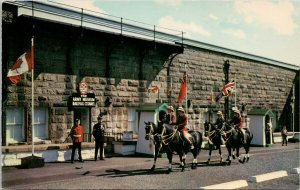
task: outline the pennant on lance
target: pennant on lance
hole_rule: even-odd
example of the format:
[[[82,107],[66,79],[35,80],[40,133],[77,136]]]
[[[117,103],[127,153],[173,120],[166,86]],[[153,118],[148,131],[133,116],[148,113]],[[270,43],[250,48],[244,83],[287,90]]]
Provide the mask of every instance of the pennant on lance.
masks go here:
[[[187,81],[187,76],[185,72],[183,76],[180,80],[181,84],[180,89],[178,100],[178,104],[179,102],[180,104],[185,97],[187,93],[187,86],[188,88]]]

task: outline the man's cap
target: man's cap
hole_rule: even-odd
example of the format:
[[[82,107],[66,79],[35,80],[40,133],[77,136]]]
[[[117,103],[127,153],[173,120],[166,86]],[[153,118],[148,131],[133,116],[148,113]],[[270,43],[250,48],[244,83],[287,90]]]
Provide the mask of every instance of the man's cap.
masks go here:
[[[174,110],[173,106],[168,106],[168,108],[166,109],[173,111],[174,111]]]
[[[80,119],[78,118],[76,118],[75,121],[76,122],[80,121]]]
[[[235,108],[234,113],[240,114],[240,112],[237,108],[236,110]]]
[[[180,107],[176,110],[179,111],[185,112],[183,108],[181,107]]]
[[[223,115],[223,114],[220,110],[219,112],[218,110],[217,115]]]

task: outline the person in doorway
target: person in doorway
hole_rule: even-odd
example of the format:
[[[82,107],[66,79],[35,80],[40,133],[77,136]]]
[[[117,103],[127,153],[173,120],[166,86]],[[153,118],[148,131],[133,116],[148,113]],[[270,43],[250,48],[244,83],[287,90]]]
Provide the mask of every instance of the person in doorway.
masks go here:
[[[242,123],[242,119],[240,113],[241,112],[237,109],[234,110],[234,115],[230,122],[229,123],[231,124],[239,131],[241,139],[243,144],[246,144],[245,132],[244,131],[242,128],[243,128]]]
[[[75,150],[78,149],[78,152],[79,162],[83,162],[81,152],[81,144],[83,140],[83,128],[80,124],[80,119],[77,118],[75,121],[75,125],[72,128],[70,132],[70,135],[73,142],[71,157],[71,163],[75,162],[74,161]]]
[[[175,120],[175,115],[173,106],[168,106],[167,110],[168,112],[167,117],[166,115],[167,119],[166,117],[166,123],[169,124],[173,123],[177,120]]]
[[[100,160],[104,160],[104,156],[103,158],[104,152],[104,138],[105,126],[102,122],[102,117],[104,117],[100,114],[97,118],[98,122],[93,127],[93,132],[92,132],[95,142],[95,155],[94,160],[97,161],[98,151],[100,147]]]
[[[178,111],[178,115],[177,122],[173,123],[170,124],[172,125],[176,125],[179,131],[187,141],[190,145],[190,149],[194,149],[194,147],[190,139],[191,138],[193,137],[188,133],[188,129],[186,128],[188,121],[188,119],[183,108],[181,107],[180,107],[176,110]]]
[[[287,147],[287,141],[288,131],[285,125],[284,125],[281,132],[282,138],[282,146],[284,146],[284,143]]]
[[[222,130],[225,120],[222,112],[220,111],[217,112],[218,117],[215,123],[214,122],[214,127],[215,125],[217,130]],[[221,137],[220,135],[221,141],[222,142],[220,143],[225,144],[225,140],[224,140],[222,135],[222,131],[220,131],[221,133]]]

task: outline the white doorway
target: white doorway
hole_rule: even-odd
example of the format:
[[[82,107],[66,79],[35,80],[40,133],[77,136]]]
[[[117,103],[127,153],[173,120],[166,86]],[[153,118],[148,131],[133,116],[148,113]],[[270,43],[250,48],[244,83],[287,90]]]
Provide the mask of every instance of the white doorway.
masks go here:
[[[140,112],[139,126],[139,132],[137,145],[136,150],[137,153],[147,154],[154,155],[154,145],[152,140],[146,140],[145,137],[145,123],[143,122],[149,122],[147,121],[155,122],[156,118],[155,116],[155,112]]]
[[[91,132],[90,119],[90,108],[74,108],[74,115],[73,126],[75,123],[75,119],[80,119],[82,127],[83,127],[83,141],[86,142],[90,142],[91,138],[90,140],[91,135],[90,132]]]

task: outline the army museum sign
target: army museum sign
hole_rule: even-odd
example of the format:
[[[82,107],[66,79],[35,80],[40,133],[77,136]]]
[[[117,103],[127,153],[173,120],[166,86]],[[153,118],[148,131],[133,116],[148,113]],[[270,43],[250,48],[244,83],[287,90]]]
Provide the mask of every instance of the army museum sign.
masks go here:
[[[88,84],[85,82],[81,82],[79,85],[79,92],[81,93],[73,93],[71,99],[71,105],[74,107],[94,107],[95,105],[95,94],[93,93],[88,93]]]

